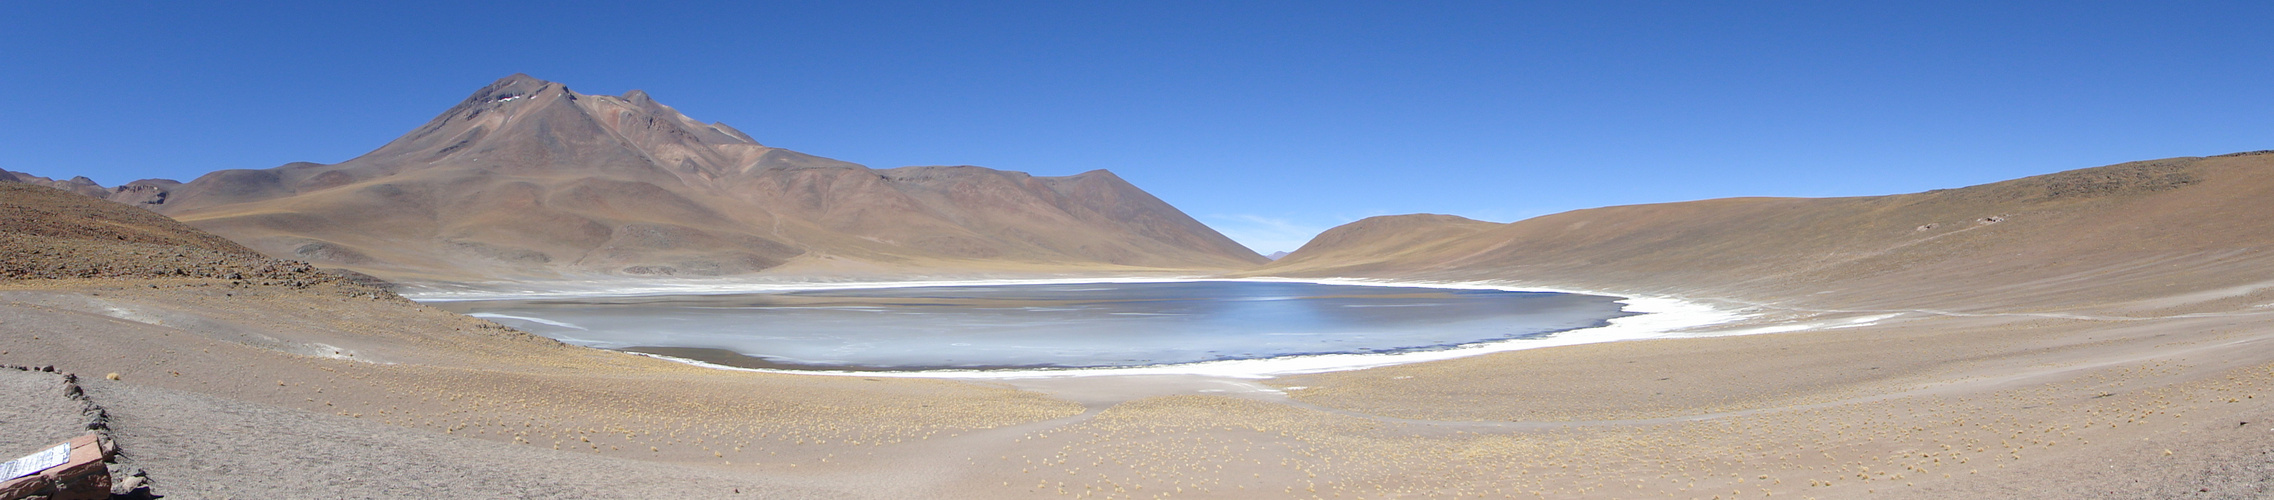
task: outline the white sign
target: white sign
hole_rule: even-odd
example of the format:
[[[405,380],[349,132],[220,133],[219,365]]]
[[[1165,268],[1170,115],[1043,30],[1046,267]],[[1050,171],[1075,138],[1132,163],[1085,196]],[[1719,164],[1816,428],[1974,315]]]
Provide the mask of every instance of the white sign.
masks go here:
[[[15,460],[0,464],[0,482],[34,474],[46,469],[65,464],[69,459],[71,444],[65,443],[49,449]]]

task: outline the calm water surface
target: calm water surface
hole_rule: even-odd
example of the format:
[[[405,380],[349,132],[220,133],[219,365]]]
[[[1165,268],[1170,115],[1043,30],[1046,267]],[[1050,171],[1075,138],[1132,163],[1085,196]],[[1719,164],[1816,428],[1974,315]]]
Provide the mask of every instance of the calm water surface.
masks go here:
[[[1624,314],[1613,297],[1556,293],[1260,282],[1176,282],[962,286],[823,290],[745,294],[452,302],[434,304],[575,344],[677,356],[744,367],[849,370],[892,370],[1115,367],[1335,353],[1379,353],[1434,349],[1598,326]]]

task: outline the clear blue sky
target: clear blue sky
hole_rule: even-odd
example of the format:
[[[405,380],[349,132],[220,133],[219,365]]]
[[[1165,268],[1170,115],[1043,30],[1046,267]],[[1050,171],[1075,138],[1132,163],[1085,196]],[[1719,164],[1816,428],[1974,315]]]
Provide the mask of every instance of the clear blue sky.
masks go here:
[[[2274,148],[2274,4],[2263,2],[1665,2],[1253,2],[819,3],[825,6],[622,2],[390,2],[335,8],[326,3],[0,2],[0,168],[56,177],[87,175],[107,185],[148,177],[188,179],[212,170],[348,160],[410,130],[492,80],[520,71],[592,94],[642,89],[700,120],[729,122],[769,145],[876,166],[971,164],[1057,176],[1106,167],[1259,251],[1290,250],[1319,230],[1369,215],[1433,211],[1501,222],[1584,207],[1736,196],[1840,196],[1913,192],[2141,159]]]

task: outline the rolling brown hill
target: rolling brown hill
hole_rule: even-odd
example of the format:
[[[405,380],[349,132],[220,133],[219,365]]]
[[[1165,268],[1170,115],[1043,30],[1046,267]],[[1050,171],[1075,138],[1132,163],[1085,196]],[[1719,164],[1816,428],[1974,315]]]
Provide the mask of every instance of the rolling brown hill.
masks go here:
[[[364,285],[375,284],[367,275],[319,270],[304,263],[272,259],[226,239],[197,230],[172,219],[134,207],[87,197],[82,193],[17,182],[0,182],[0,280],[17,279],[136,278],[215,278],[235,281],[238,285],[277,285],[300,288],[329,283],[357,289],[352,293],[375,296],[387,293]]]
[[[1496,279],[1583,289],[1813,304],[1817,307],[1874,308],[1928,307],[1959,310],[2090,310],[2114,315],[2226,310],[2274,301],[2274,223],[2264,217],[2274,211],[2274,153],[2258,152],[2125,163],[1963,188],[1902,195],[1820,199],[1743,198],[1586,209],[1498,225],[1436,215],[1377,217],[1329,230],[1298,251],[1252,273],[1287,276],[1360,276],[1457,280]]]
[[[117,194],[132,191],[124,189],[115,191],[101,186],[94,181],[83,176],[79,176],[64,180],[57,180],[25,173],[0,170],[0,182],[29,184],[53,188],[98,198],[108,199]]]
[[[1262,263],[1264,259],[1106,170],[1053,178],[968,166],[878,169],[767,146],[724,124],[698,122],[636,90],[619,96],[577,94],[562,85],[515,74],[483,88],[427,124],[367,154],[338,164],[295,163],[271,169],[217,171],[184,184],[153,179],[90,195],[141,205],[272,255],[404,279],[553,278],[580,275],[729,275],[763,271],[825,273],[899,269],[1051,271],[1086,270],[1231,269]]]
[[[1444,253],[1438,246],[1470,241],[1464,238],[1501,225],[1494,223],[1474,220],[1452,215],[1428,214],[1371,217],[1333,228],[1316,236],[1302,247],[1281,257],[1272,264],[1273,268],[1302,268],[1316,265],[1348,262],[1362,268],[1372,262],[1387,260],[1398,255]]]

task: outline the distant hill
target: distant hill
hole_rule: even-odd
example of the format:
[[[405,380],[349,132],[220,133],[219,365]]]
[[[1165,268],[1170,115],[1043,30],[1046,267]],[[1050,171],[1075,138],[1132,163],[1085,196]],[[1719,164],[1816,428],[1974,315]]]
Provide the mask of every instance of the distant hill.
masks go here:
[[[820,273],[868,270],[1115,270],[1244,268],[1266,260],[1106,170],[1051,178],[970,166],[878,169],[767,146],[724,124],[698,122],[636,90],[619,96],[577,94],[562,85],[515,74],[483,88],[428,123],[368,154],[337,164],[294,163],[268,170],[219,170],[187,183],[150,179],[107,191],[89,182],[67,186],[77,192],[143,206],[273,255],[398,278],[421,279],[551,278],[581,275],[727,275],[771,270]]]
[[[1324,231],[1296,251],[1277,258],[1269,269],[1301,269],[1311,265],[1328,264],[1363,267],[1369,262],[1394,260],[1395,256],[1432,253],[1435,245],[1478,233],[1501,225],[1449,215],[1428,214],[1371,217]]]
[[[57,180],[25,173],[0,170],[0,182],[10,182],[43,186],[97,198],[128,197],[130,192],[139,191],[139,189],[112,189],[101,186],[94,181],[83,176],[74,177],[67,180]]]
[[[1885,308],[2019,309],[2091,307],[2112,313],[2212,311],[2274,304],[2274,177],[2274,153],[2260,152],[2124,163],[1970,187],[1901,195],[1821,199],[1739,198],[1578,210],[1505,224],[1486,223],[1436,214],[1370,218],[1324,232],[1303,248],[1251,274],[1290,276],[1360,276],[1456,280],[1493,279],[1596,290],[1755,300],[1791,300],[1822,307]]]
[[[360,294],[383,295],[387,293],[367,285],[385,285],[367,276],[319,270],[305,263],[272,259],[222,237],[206,233],[169,218],[134,207],[84,196],[85,192],[65,190],[17,181],[0,183],[0,279],[171,278],[219,278],[245,285],[273,285],[300,288],[326,283],[357,289]]]

